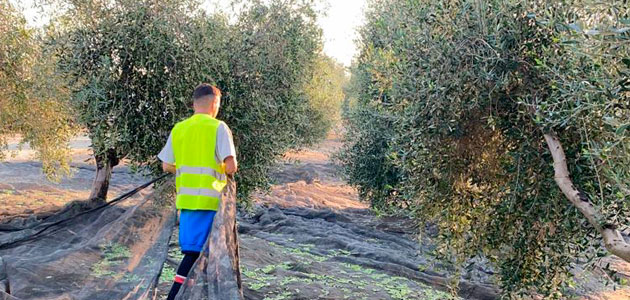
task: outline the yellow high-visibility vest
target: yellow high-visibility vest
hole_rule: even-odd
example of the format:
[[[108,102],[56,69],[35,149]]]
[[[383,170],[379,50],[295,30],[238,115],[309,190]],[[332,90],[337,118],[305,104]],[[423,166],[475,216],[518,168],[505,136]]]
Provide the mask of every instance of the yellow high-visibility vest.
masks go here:
[[[177,209],[201,210],[218,210],[220,201],[221,191],[228,184],[223,163],[216,161],[215,155],[217,132],[221,122],[207,114],[196,114],[191,117],[176,124],[172,131],[172,144],[176,167],[176,188],[177,192],[176,203]]]

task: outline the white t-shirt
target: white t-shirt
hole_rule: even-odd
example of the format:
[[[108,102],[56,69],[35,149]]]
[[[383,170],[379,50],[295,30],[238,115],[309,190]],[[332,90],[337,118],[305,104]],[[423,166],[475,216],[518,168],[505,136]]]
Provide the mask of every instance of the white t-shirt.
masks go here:
[[[215,152],[215,157],[218,163],[222,163],[227,157],[232,156],[236,159],[236,153],[234,145],[231,131],[225,123],[221,122],[217,130],[217,138]],[[159,154],[158,153],[158,158],[163,162],[171,164],[175,164],[175,159],[172,144],[172,131],[168,139],[166,144]]]

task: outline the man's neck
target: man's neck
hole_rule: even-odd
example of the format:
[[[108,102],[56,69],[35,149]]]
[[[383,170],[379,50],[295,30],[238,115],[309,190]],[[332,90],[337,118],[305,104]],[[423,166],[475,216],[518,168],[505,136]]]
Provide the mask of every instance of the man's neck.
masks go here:
[[[209,116],[213,118],[217,118],[212,113],[203,111],[204,112],[200,111],[195,111],[193,115],[205,115]]]

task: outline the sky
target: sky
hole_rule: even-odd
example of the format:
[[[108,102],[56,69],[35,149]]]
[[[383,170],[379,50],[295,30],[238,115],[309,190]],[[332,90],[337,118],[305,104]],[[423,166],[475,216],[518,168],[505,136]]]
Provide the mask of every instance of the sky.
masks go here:
[[[330,0],[327,11],[327,15],[319,19],[319,23],[323,30],[324,36],[324,52],[328,55],[333,57],[346,66],[349,66],[357,50],[355,41],[358,37],[356,29],[363,23],[363,10],[366,5],[366,0]]]
[[[355,41],[358,37],[356,29],[363,23],[363,10],[366,5],[366,0],[321,0],[321,4],[317,8],[325,13],[318,21],[323,31],[324,45],[324,53],[332,57],[345,66],[349,66],[353,58],[357,51]],[[35,0],[10,0],[10,2],[23,9],[27,20],[31,26],[42,26],[47,20],[40,17],[39,10],[32,7]],[[228,4],[231,0],[206,0],[203,5],[206,9],[218,5],[224,9],[228,9]]]

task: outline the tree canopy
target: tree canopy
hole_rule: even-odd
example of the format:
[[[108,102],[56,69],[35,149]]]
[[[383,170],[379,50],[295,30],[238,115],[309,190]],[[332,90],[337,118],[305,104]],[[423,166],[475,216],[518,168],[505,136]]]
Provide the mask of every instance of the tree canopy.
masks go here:
[[[59,30],[53,38],[60,55],[59,67],[71,80],[72,96],[71,100],[79,121],[88,131],[97,164],[97,177],[90,197],[94,199],[105,199],[111,168],[125,157],[135,166],[145,166],[155,161],[155,155],[172,125],[189,111],[190,90],[201,80],[208,61],[201,51],[204,42],[199,18],[195,19],[192,11],[183,2],[169,1],[124,1],[106,2],[89,1],[74,3],[58,22],[63,24],[64,19],[72,17],[79,21],[66,26],[58,26]]]
[[[0,0],[0,160],[6,155],[7,137],[18,135],[21,143],[25,143],[35,150],[38,159],[42,161],[44,173],[52,180],[69,173],[69,154],[68,141],[76,131],[74,120],[69,103],[69,93],[65,85],[65,77],[57,72],[55,67],[56,61],[43,42],[42,33],[27,26],[23,15],[6,0]]]
[[[219,13],[207,14],[193,1],[163,1],[119,0],[106,2],[94,1],[69,1],[69,10],[58,20],[62,25],[53,40],[60,52],[60,67],[72,80],[72,102],[81,125],[87,128],[98,165],[98,171],[91,198],[105,199],[110,171],[122,159],[126,159],[134,166],[160,170],[156,155],[164,144],[172,126],[192,113],[192,89],[201,82],[213,83],[223,90],[222,108],[218,116],[232,128],[241,166],[237,176],[240,196],[246,196],[254,189],[268,186],[267,172],[275,160],[287,150],[311,143],[316,139],[315,124],[308,118],[314,111],[303,88],[312,75],[315,60],[321,49],[321,32],[316,23],[316,15],[309,2],[291,1],[249,2],[243,5],[234,22],[229,22],[227,17]],[[70,17],[79,21],[66,22]]]
[[[311,144],[319,138],[317,124],[310,118],[315,112],[304,89],[305,84],[312,78],[315,61],[322,49],[321,30],[316,23],[316,16],[311,1],[248,1],[241,10],[235,23],[231,28],[229,38],[223,49],[227,54],[225,74],[216,83],[228,92],[218,118],[225,120],[232,127],[241,165],[236,178],[239,183],[239,195],[244,196],[255,188],[267,188],[269,183],[269,171],[276,161],[288,150]]]
[[[437,223],[443,243],[440,252],[460,262],[480,254],[491,260],[499,268],[502,287],[506,294],[527,292],[531,288],[559,297],[570,282],[567,277],[572,266],[602,255],[602,236],[627,228],[630,212],[628,205],[630,173],[629,91],[630,53],[630,9],[624,1],[603,2],[584,0],[560,1],[389,1],[372,1],[362,30],[360,52],[353,71],[357,99],[348,107],[346,144],[341,158],[350,182],[358,186],[362,197],[378,208],[402,208],[418,219]],[[570,192],[582,200],[569,202],[553,177],[571,178]],[[566,155],[567,172],[554,175],[561,167],[557,150],[563,148]],[[594,214],[588,214],[581,206],[583,201]]]
[[[346,97],[346,92],[344,89],[347,84],[347,79],[344,67],[331,58],[321,54],[315,61],[313,73],[311,80],[309,80],[304,88],[313,111],[309,116],[312,120],[313,128],[319,133],[315,135],[324,138],[331,128],[339,124],[342,103]]]

